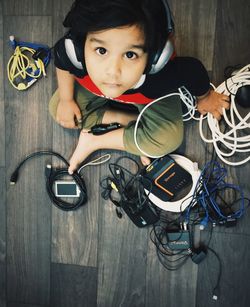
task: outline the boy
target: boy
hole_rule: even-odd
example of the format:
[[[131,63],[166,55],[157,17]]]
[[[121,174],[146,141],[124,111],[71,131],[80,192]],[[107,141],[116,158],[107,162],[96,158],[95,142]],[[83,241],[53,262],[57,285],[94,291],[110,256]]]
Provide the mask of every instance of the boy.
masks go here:
[[[65,128],[77,128],[80,124],[82,129],[77,147],[70,161],[69,173],[73,173],[81,162],[87,158],[93,151],[105,148],[123,150],[141,156],[142,163],[146,165],[150,163],[149,158],[142,155],[146,152],[149,156],[164,155],[173,151],[181,144],[183,136],[183,129],[181,103],[178,96],[163,98],[150,106],[142,116],[137,132],[137,141],[143,151],[139,149],[134,140],[135,119],[146,104],[169,93],[174,92],[181,86],[185,86],[198,101],[198,110],[202,115],[209,111],[219,120],[222,113],[222,108],[229,108],[228,97],[210,90],[208,74],[202,64],[197,59],[175,57],[170,44],[170,38],[173,32],[173,24],[166,0],[108,0],[104,1],[94,0],[76,0],[64,21],[64,26],[70,29],[67,35],[56,43],[55,50],[55,64],[57,68],[58,90],[51,99],[50,106],[50,111],[55,120]],[[98,136],[86,132],[93,126],[100,123],[107,124],[114,122],[120,123],[122,128]],[[127,109],[128,105],[133,107]]]

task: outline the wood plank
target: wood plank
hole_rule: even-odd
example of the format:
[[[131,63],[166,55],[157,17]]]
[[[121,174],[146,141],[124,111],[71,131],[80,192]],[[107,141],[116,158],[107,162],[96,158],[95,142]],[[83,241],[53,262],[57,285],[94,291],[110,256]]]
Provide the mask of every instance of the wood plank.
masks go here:
[[[7,186],[7,238],[8,242],[7,253],[7,298],[11,301],[29,304],[39,304],[44,305],[48,304],[49,295],[50,262],[51,206],[45,188],[45,181],[43,176],[46,158],[42,157],[30,161],[21,170],[19,180],[15,186]],[[42,148],[51,148],[51,123],[47,110],[47,104],[51,90],[51,68],[48,67],[47,72],[48,78],[40,80],[25,92],[19,92],[11,86],[5,78],[6,120],[6,151],[8,158],[6,162],[7,178],[9,178],[18,162],[28,154]],[[22,40],[51,44],[51,17],[7,17],[4,24],[5,30],[4,41],[8,41],[8,36],[13,33]],[[5,46],[5,63],[11,53],[9,46]]]
[[[90,267],[85,267],[73,265],[56,264],[52,264],[51,271],[51,297],[50,306],[79,307],[85,306],[88,307],[93,307],[97,306],[96,303],[97,281],[97,269]]]
[[[75,1],[71,0],[67,0],[63,1],[59,0],[54,0],[53,5],[54,6],[53,15],[55,21],[54,24],[53,34],[53,38],[55,41],[62,37],[65,32],[66,32],[66,27],[65,29],[62,23],[64,19],[69,11],[73,2]]]
[[[86,205],[75,212],[71,212],[65,213],[53,208],[52,237],[52,258],[53,262],[84,265],[96,267],[97,263],[97,244],[98,224],[97,220],[98,216],[99,172],[99,167],[93,166],[89,166],[82,172],[87,188],[89,200]],[[66,159],[70,158],[77,143],[79,131],[65,129],[53,122],[53,149],[63,155]],[[62,36],[65,31],[62,22],[73,2],[68,0],[63,2],[59,0],[55,0],[54,5],[53,40],[54,42]],[[57,85],[55,75],[53,77],[53,88],[56,89]],[[95,153],[92,157],[96,157]]]
[[[8,307],[43,307],[42,305],[26,304],[15,302],[8,302]]]
[[[71,212],[64,212],[53,207],[52,230],[52,261],[58,263],[75,264],[95,267],[97,264],[97,245],[98,223],[98,202],[99,186],[98,182],[99,178],[99,168],[94,166],[88,166],[82,173],[86,184],[89,201],[83,207]],[[54,149],[60,152],[64,149],[74,148],[74,145],[68,146],[74,141],[74,137],[72,135],[71,138],[57,146],[54,142]],[[63,130],[60,134],[59,130],[56,138],[59,140],[63,140]],[[68,158],[70,155],[68,152]]]
[[[216,12],[217,0],[206,1],[200,0],[192,0],[188,1],[182,0],[176,1],[170,0],[169,3],[173,13],[175,24],[176,48],[178,55],[187,56],[191,56],[199,58],[204,64],[207,70],[211,71],[213,62],[214,42],[214,37],[216,22]]]
[[[0,184],[0,213],[1,211],[0,218],[0,306],[5,307],[6,305],[6,196],[5,175],[5,170],[4,168],[0,168],[0,179],[1,177]]]
[[[233,66],[239,64],[246,64],[250,63],[250,41],[245,37],[248,37],[250,29],[250,22],[249,18],[250,10],[249,1],[242,0],[237,2],[230,0],[225,0],[223,1],[218,1],[217,18],[213,70],[212,74],[214,79],[218,84],[224,81],[224,70],[228,65]],[[248,176],[243,175],[249,173],[250,169],[250,164],[249,162],[241,166],[233,166],[225,165],[228,171],[228,176],[227,181],[233,184],[241,186],[245,193],[246,197],[250,198],[249,181]],[[222,231],[227,233],[250,234],[249,226],[250,214],[249,210],[247,210],[243,217],[238,222],[236,227],[223,229],[219,228],[214,229],[215,232]],[[234,198],[234,195],[227,194],[227,201],[231,202]],[[234,157],[238,157],[235,160],[243,159],[243,154]],[[242,109],[238,109],[241,115],[244,116]],[[244,113],[250,112],[250,109],[245,109]]]
[[[135,226],[129,218],[124,214],[122,219],[117,218],[114,205],[107,201],[105,201],[100,197],[99,202],[100,206],[99,211],[99,224],[98,259],[98,291],[97,302],[98,306],[141,306],[145,306],[145,290],[146,285],[145,281],[146,271],[146,257],[148,237],[148,233],[147,229],[141,229]],[[107,165],[103,165],[101,169],[101,179],[110,173]],[[116,154],[112,151],[112,161],[114,162],[121,153]],[[124,166],[132,171],[131,164],[124,162]]]
[[[214,45],[214,36],[216,21],[216,8],[217,0],[210,1],[192,0],[187,2],[183,0],[179,1],[170,1],[169,2],[173,15],[175,23],[176,49],[178,55],[183,56],[191,56],[200,59],[208,71],[212,70]],[[184,123],[184,140],[182,146],[176,152],[185,156],[194,162],[198,162],[199,168],[203,168],[207,157],[211,156],[208,152],[208,147],[201,139],[199,133],[199,121],[191,120]]]
[[[250,30],[250,18],[249,20],[250,8],[249,1],[245,0],[236,1],[232,0],[226,0],[222,1],[218,1],[217,17],[216,36],[214,51],[213,78],[218,84],[224,81],[224,68],[228,66],[233,66],[239,64],[245,65],[250,63],[250,42],[248,38]]]
[[[1,262],[0,263],[0,306],[2,307],[6,307],[6,276],[6,265]]]
[[[12,0],[3,0],[4,8],[4,14],[7,15],[24,15],[28,16],[35,15],[51,15],[52,7],[52,1],[46,0],[41,1],[37,0],[18,0],[20,1]]]
[[[217,280],[218,272],[218,261],[212,253],[208,251],[208,255],[199,265],[199,275],[197,285],[197,299],[196,306],[203,307],[217,306],[221,307],[234,306],[239,306],[243,307],[249,305],[250,295],[249,291],[250,275],[249,265],[250,257],[250,251],[248,247],[250,243],[250,235],[244,235],[217,233],[212,238],[210,246],[218,253],[222,263],[222,273],[220,285],[220,294],[217,302],[212,299],[212,292]]]
[[[4,106],[4,97],[3,78],[3,73],[1,73],[0,76],[0,167],[5,165],[5,125]],[[0,2],[0,67],[3,67],[3,17],[2,2]]]
[[[149,247],[147,258],[147,274],[146,279],[147,283],[146,292],[146,302],[145,306],[149,307],[154,306],[160,307],[173,306],[195,306],[196,298],[196,285],[198,268],[189,258],[182,267],[175,271],[169,271],[162,266],[158,260],[156,252],[155,247],[151,241]]]

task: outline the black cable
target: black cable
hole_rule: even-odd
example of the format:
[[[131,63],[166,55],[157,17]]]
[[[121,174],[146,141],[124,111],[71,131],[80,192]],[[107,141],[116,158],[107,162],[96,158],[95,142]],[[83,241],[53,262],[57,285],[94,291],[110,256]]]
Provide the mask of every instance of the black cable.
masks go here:
[[[133,214],[140,211],[146,204],[150,203],[149,197],[150,191],[147,195],[145,192],[141,174],[140,166],[136,160],[128,156],[121,156],[113,163],[109,163],[109,169],[112,176],[108,176],[101,180],[100,185],[103,190],[101,194],[104,199],[109,199],[118,207],[126,211],[127,207]],[[132,162],[136,167],[135,172],[132,172],[119,163],[123,160],[128,160]],[[112,190],[115,190],[119,196],[119,200],[115,199],[112,195]]]
[[[75,172],[71,175],[69,175],[67,168],[53,169],[51,165],[47,165],[45,172],[46,180],[46,188],[49,196],[54,205],[60,209],[67,211],[74,210],[85,204],[87,201],[87,192],[84,180],[79,173]],[[64,175],[71,176],[76,183],[80,191],[79,200],[75,203],[71,203],[64,201],[59,197],[56,196],[53,190],[53,186],[56,179]],[[14,185],[17,182],[20,168],[24,165],[25,162],[37,156],[48,155],[55,156],[61,160],[68,166],[70,166],[66,159],[56,152],[44,150],[42,150],[33,153],[24,158],[18,165],[12,174],[10,178],[10,184]]]
[[[216,284],[213,290],[213,299],[216,300],[218,299],[220,288],[220,283],[222,272],[222,263],[220,258],[218,254],[211,248],[207,246],[207,249],[212,252],[217,259],[218,261],[219,266],[219,270],[217,278]]]

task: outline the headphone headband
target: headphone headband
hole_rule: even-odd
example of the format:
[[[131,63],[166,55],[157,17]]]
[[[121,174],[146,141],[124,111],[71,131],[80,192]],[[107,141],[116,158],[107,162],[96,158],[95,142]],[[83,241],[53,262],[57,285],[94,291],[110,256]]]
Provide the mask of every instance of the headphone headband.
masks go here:
[[[171,57],[174,51],[174,48],[172,43],[168,38],[170,34],[174,32],[174,24],[171,11],[167,0],[161,0],[164,6],[167,24],[167,30],[168,36],[162,48],[161,48],[150,57],[149,61],[144,73],[147,74],[154,74],[159,72],[167,63]],[[65,48],[68,58],[72,65],[78,69],[86,69],[84,64],[83,53],[83,47],[84,43],[82,41],[78,41],[71,32],[70,29],[65,38]]]

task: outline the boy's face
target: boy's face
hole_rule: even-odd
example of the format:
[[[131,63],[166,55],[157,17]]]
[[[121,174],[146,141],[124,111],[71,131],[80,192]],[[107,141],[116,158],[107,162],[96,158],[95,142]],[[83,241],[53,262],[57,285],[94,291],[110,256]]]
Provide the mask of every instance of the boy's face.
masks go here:
[[[145,40],[143,31],[136,25],[132,25],[95,32],[90,32],[87,36],[84,50],[85,60],[87,71],[91,79],[94,83],[105,96],[112,98],[118,97],[137,83],[142,75],[147,63],[147,54],[144,50]]]

